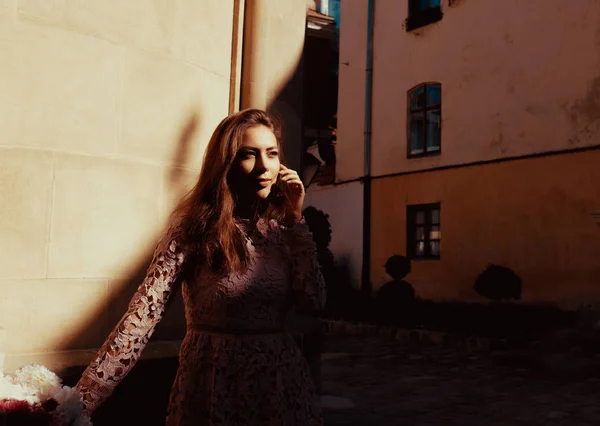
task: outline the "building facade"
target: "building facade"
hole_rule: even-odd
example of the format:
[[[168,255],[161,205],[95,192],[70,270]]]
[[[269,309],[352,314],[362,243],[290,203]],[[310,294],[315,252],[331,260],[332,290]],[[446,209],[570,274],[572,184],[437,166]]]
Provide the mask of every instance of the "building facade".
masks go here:
[[[157,240],[174,205],[198,177],[205,146],[220,119],[241,108],[254,107],[272,110],[286,122],[286,155],[294,169],[301,165],[301,114],[295,80],[303,46],[306,20],[306,0],[179,0],[172,2],[126,2],[99,0],[81,2],[9,1],[0,1],[0,53],[2,88],[0,92],[0,253],[0,359],[6,351],[6,371],[29,362],[39,362],[58,370],[65,365],[86,365],[123,314],[131,296],[143,279]],[[175,354],[185,325],[178,297],[158,327],[145,356]]]
[[[489,263],[510,267],[523,281],[523,302],[544,302],[568,306],[600,302],[600,228],[598,222],[600,202],[600,28],[595,17],[600,16],[600,2],[585,0],[572,7],[559,0],[506,1],[440,0],[362,0],[341,3],[339,96],[335,186],[311,190],[316,204],[345,225],[333,224],[334,238],[343,239],[341,251],[365,246],[369,280],[375,290],[389,280],[383,265],[392,254],[408,255],[413,261],[409,279],[418,296],[426,299],[475,301],[482,300],[472,288],[476,278]],[[347,237],[357,235],[356,223],[367,223],[368,244]],[[372,46],[372,84],[369,77],[367,46]],[[369,219],[364,221],[361,198],[364,193]],[[354,270],[365,268],[355,256]],[[347,196],[353,184],[355,188],[352,198]]]

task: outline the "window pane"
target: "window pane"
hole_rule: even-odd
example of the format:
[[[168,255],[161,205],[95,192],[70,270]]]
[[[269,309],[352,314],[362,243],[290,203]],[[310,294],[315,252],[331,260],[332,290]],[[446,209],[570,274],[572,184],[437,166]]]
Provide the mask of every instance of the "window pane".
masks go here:
[[[417,13],[422,12],[430,8],[441,7],[441,0],[409,0],[410,10],[411,13]]]
[[[432,225],[433,224],[440,224],[440,210],[438,209],[432,209],[430,213],[431,215],[430,217]]]
[[[425,222],[425,212],[423,211],[417,211],[415,217],[415,223],[418,225],[423,225]]]
[[[416,243],[415,252],[416,256],[424,256],[425,254],[425,242],[423,241],[419,241]]]
[[[440,227],[438,226],[432,226],[429,233],[429,239],[432,240],[437,240],[441,239],[441,234]]]
[[[424,114],[420,113],[412,113],[410,117],[410,154],[420,154],[424,152],[424,125],[425,123]]]
[[[427,151],[440,151],[441,131],[441,110],[435,110],[433,111],[427,111]]]
[[[440,241],[430,241],[430,254],[434,256],[439,256],[440,254]]]
[[[426,92],[426,98],[427,106],[432,106],[441,104],[441,86],[436,84],[437,85],[427,85]]]
[[[425,240],[425,227],[421,226],[415,228],[415,239],[418,240]]]
[[[424,108],[425,106],[425,88],[424,86],[420,86],[411,92],[410,97],[410,108],[411,110]]]

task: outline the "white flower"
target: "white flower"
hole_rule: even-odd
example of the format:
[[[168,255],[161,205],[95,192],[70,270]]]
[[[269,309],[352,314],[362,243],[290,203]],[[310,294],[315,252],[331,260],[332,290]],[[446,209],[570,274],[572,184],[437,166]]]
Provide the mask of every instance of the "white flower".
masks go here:
[[[93,426],[90,420],[83,412],[83,404],[78,390],[76,387],[72,388],[67,386],[63,386],[55,391],[52,396],[59,404],[56,409],[56,413],[61,425],[78,426]]]
[[[86,416],[82,414],[79,418],[76,419],[72,425],[73,426],[93,426],[89,418]]]
[[[78,389],[74,387],[62,386],[62,380],[55,374],[41,365],[32,364],[21,368],[16,371],[14,377],[4,375],[0,372],[0,399],[10,399],[28,402],[30,404],[44,402],[51,398],[55,400],[58,404],[53,414],[59,426],[92,426],[90,418],[83,413],[83,404]]]
[[[14,381],[23,386],[33,395],[38,397],[42,400],[49,398],[52,393],[58,388],[60,388],[62,380],[54,373],[45,367],[37,364],[31,364],[18,369],[15,373]]]
[[[53,392],[52,396],[59,404],[56,410],[57,413],[61,419],[65,424],[69,424],[77,419],[81,415],[83,408],[77,389],[65,386]]]
[[[11,376],[0,375],[0,399],[10,399],[22,401],[25,401],[31,404],[34,404],[40,401],[39,396],[33,395],[29,389],[14,380]]]

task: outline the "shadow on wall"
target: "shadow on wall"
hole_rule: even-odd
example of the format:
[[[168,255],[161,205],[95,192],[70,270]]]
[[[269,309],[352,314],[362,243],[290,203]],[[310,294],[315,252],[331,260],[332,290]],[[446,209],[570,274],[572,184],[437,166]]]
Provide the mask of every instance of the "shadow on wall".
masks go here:
[[[96,425],[163,424],[166,416],[166,403],[177,368],[177,359],[157,360],[146,360],[142,359],[117,388],[112,397],[99,408],[93,419]],[[153,257],[155,245],[141,249],[137,259],[129,270],[127,277],[117,284],[119,291],[109,297],[107,304],[90,314],[87,320],[78,325],[73,338],[65,342],[59,350],[88,349],[91,341],[89,334],[97,334],[99,319],[105,316],[104,306],[108,306],[109,314],[110,330],[116,325],[126,311],[131,298],[143,281]],[[302,91],[301,66],[300,60],[288,81],[284,83],[272,103],[265,109],[284,123],[282,138],[285,156],[290,167],[300,170],[302,153],[301,144]],[[179,288],[171,297],[164,316],[157,326],[150,341],[178,341],[185,336],[185,328],[184,306]],[[180,192],[183,181],[182,170],[187,163],[191,146],[199,125],[198,113],[193,113],[182,128],[179,135],[173,161],[174,165],[168,178],[171,192]],[[74,366],[59,372],[67,385],[74,386],[86,366]],[[184,195],[182,191],[176,195],[179,200]],[[158,239],[166,228],[156,235]],[[297,152],[293,148],[298,147]]]
[[[114,392],[113,397],[104,403],[93,416],[94,424],[115,426],[135,424],[156,425],[164,424],[166,413],[166,404],[177,367],[177,360],[170,360],[141,361],[137,367],[132,370]],[[64,343],[64,351],[79,348],[85,348],[90,339],[87,335],[98,328],[98,319],[106,315],[103,307],[108,306],[109,325],[111,329],[116,325],[126,311],[131,298],[144,279],[153,257],[155,246],[151,245],[140,252],[138,259],[129,270],[127,277],[118,283],[118,291],[109,296],[109,300],[94,312],[89,315],[88,319],[80,323],[72,339]],[[171,191],[177,193],[177,197],[183,194],[183,170],[189,158],[190,149],[199,127],[199,113],[192,113],[186,121],[178,136],[170,173],[167,180]],[[179,288],[171,297],[163,319],[157,326],[151,340],[174,340],[183,338],[185,331],[185,321],[181,293]],[[71,366],[62,371],[57,371],[67,386],[75,386],[86,366]],[[101,339],[108,337],[107,332],[99,338]],[[166,230],[162,229],[156,238]]]
[[[474,285],[474,289],[480,296],[493,301],[498,301],[514,299],[517,300],[521,299],[522,293],[522,280],[514,271],[504,266],[490,264],[477,278]]]
[[[109,326],[114,327],[125,312],[131,298],[145,278],[147,270],[153,258],[155,247],[153,245],[141,251],[137,261],[130,266],[127,277],[117,283],[118,293],[110,295],[106,305],[101,305],[96,312],[90,314],[88,319],[80,324],[77,328],[72,339],[64,341],[62,346],[57,350],[86,349],[86,344],[91,341],[87,335],[92,330],[97,330],[99,325],[98,319],[106,315],[105,306],[108,306]],[[182,170],[187,163],[192,143],[199,127],[199,113],[192,113],[186,121],[178,136],[172,163],[168,177],[169,189],[178,195],[183,195],[183,177]],[[165,316],[156,328],[153,338],[157,340],[182,338],[185,332],[185,322],[181,320],[183,316],[183,305],[179,289],[171,298]],[[159,236],[167,229],[160,230]]]
[[[328,317],[337,319],[349,317],[358,318],[368,318],[372,309],[370,297],[365,297],[363,292],[353,287],[350,272],[350,260],[346,257],[335,258],[329,247],[331,242],[332,232],[329,216],[323,211],[318,209],[313,206],[309,206],[302,211],[306,221],[312,233],[317,249],[318,260],[327,286],[327,300],[324,314]]]
[[[105,316],[105,307],[108,306],[110,330],[116,325],[126,311],[131,298],[143,281],[153,257],[155,245],[141,249],[139,255],[124,279],[116,287],[121,290],[109,296],[109,300],[95,311],[89,315],[88,319],[76,327],[72,338],[64,341],[57,350],[89,349],[90,342],[96,342],[89,335],[97,334],[102,325],[98,319]],[[289,80],[284,85],[267,109],[272,114],[284,123],[282,139],[286,156],[291,166],[298,169],[300,167],[301,149],[301,111],[301,61],[295,68]],[[168,181],[170,191],[177,194],[177,201],[183,196],[183,170],[188,162],[190,151],[199,127],[199,112],[192,112],[181,129],[177,139]],[[185,336],[185,324],[183,300],[179,289],[171,297],[164,316],[157,326],[150,341],[177,341]],[[158,239],[166,229],[162,229],[157,235]],[[297,145],[298,152],[293,151]]]
[[[479,274],[472,288],[482,297],[488,299],[488,303],[471,303],[456,301],[438,301],[421,299],[417,296],[414,286],[404,279],[411,273],[411,260],[405,256],[392,255],[385,264],[386,273],[393,279],[381,287],[374,300],[359,289],[351,287],[348,258],[335,259],[329,248],[332,232],[329,216],[324,212],[310,205],[303,212],[317,247],[319,261],[327,286],[327,303],[324,315],[331,319],[378,323],[412,329],[424,329],[463,334],[495,337],[538,336],[577,326],[579,318],[577,313],[564,310],[554,306],[510,303],[511,299],[520,300],[522,292],[522,280],[516,273],[506,266],[490,264]]]
[[[578,318],[576,313],[563,310],[555,306],[511,303],[509,299],[520,300],[522,291],[522,279],[508,267],[491,264],[486,267],[476,279],[473,288],[482,297],[488,299],[488,303],[472,303],[453,301],[439,301],[427,300],[417,297],[414,287],[403,279],[411,272],[411,260],[403,256],[393,254],[386,263],[386,272],[394,279],[380,288],[376,299],[375,310],[371,320],[383,324],[415,329],[423,329],[470,335],[497,337],[539,337],[549,333],[553,333],[562,328],[577,326]]]
[[[403,279],[411,272],[411,261],[406,256],[394,255],[386,261],[385,267],[387,274],[393,278],[393,280],[383,285],[377,293],[376,302],[376,310],[379,320],[386,323],[393,322],[397,320],[404,321],[414,315],[413,311],[415,304],[415,291],[413,286]]]

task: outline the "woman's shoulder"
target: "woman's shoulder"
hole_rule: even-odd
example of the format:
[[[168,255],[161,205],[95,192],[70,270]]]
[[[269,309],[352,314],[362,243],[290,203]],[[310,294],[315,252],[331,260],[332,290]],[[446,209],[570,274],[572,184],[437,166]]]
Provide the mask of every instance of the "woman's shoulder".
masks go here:
[[[290,226],[290,225],[274,219],[268,221],[267,229],[270,234],[276,235],[279,240],[289,243],[296,240],[298,237],[312,239],[312,234],[303,217],[301,220]]]
[[[183,246],[184,240],[184,221],[182,216],[178,215],[171,215],[167,220],[162,232],[159,238],[159,245],[166,245],[168,246],[172,245]]]
[[[166,224],[166,230],[171,233],[180,232],[183,230],[184,222],[184,217],[183,215],[176,212],[173,212],[168,218]]]

